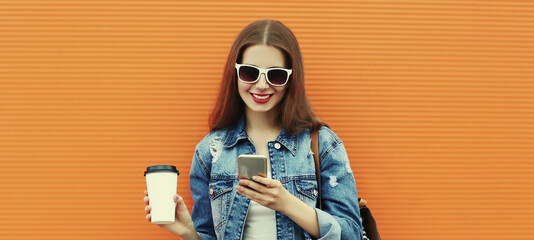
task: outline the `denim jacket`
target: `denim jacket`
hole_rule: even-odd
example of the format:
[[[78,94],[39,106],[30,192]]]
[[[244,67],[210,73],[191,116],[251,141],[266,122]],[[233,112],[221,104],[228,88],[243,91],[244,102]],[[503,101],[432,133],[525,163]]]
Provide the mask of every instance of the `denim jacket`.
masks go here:
[[[292,136],[283,129],[275,141],[268,142],[268,148],[272,178],[279,180],[288,191],[307,204],[315,208],[320,229],[320,239],[349,239],[353,240],[362,239],[362,229],[355,182],[346,151],[342,142],[333,131],[326,127],[322,127],[319,132],[319,147],[323,209],[316,208],[316,204],[318,200],[313,152],[311,148],[310,130],[304,130]],[[237,159],[239,154],[255,154],[255,147],[245,131],[245,121],[243,117],[235,126],[210,132],[196,147],[190,172],[190,188],[194,202],[192,217],[196,230],[203,239],[221,239],[228,240],[241,239],[249,206],[250,200],[238,194],[235,188],[238,183],[238,172]],[[283,213],[275,211],[277,239],[311,239],[310,235]]]

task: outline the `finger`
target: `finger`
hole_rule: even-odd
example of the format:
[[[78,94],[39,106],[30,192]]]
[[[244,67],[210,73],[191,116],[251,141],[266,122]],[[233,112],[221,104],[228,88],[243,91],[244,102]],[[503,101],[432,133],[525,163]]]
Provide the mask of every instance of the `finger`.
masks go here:
[[[148,196],[148,191],[146,189],[144,192],[145,196]]]
[[[262,184],[269,188],[273,188],[281,186],[281,185],[280,181],[274,179],[259,177],[261,176],[255,176],[254,175],[253,180]]]
[[[150,223],[151,221],[151,214],[147,214],[146,217],[146,218]]]
[[[191,216],[183,198],[182,196],[176,195],[177,206],[176,209],[176,217],[179,221],[183,223],[192,222]]]
[[[253,176],[252,179],[253,180],[256,182],[260,183],[264,185],[268,186],[268,184],[273,180],[271,179],[259,176],[255,175],[257,176]]]
[[[254,190],[247,187],[240,186],[236,186],[236,188],[238,191],[238,193],[252,200],[256,200],[258,197],[258,192],[257,192]]]
[[[280,181],[278,180],[276,180],[270,179],[270,181],[267,185],[267,187],[272,188],[283,187]]]
[[[238,193],[245,197],[258,203],[261,205],[265,206],[270,208],[270,207],[266,205],[269,203],[270,199],[267,195],[257,192],[246,187],[238,186],[235,187],[238,189]]]
[[[234,187],[237,189],[237,193],[243,196],[248,198],[246,192],[245,193],[246,187],[243,187],[238,185]]]
[[[187,210],[187,208],[184,201],[183,197],[180,196],[176,194],[175,196],[175,200],[177,204],[177,209],[180,210]]]
[[[262,184],[260,184],[256,182],[250,180],[244,179],[240,180],[239,181],[239,185],[248,187],[249,188],[257,191],[261,189],[262,187],[266,187]]]
[[[147,204],[149,204],[149,197],[147,196],[144,197],[144,202]]]
[[[279,181],[271,179],[258,177],[259,178],[254,177],[254,179],[257,179],[261,181],[259,183],[255,181],[250,181],[246,184],[249,184],[251,188],[252,188],[258,192],[264,194],[269,192],[271,188],[274,188],[279,186],[280,185],[281,185]]]
[[[144,210],[145,210],[146,213],[150,213],[151,211],[151,206],[146,206]]]

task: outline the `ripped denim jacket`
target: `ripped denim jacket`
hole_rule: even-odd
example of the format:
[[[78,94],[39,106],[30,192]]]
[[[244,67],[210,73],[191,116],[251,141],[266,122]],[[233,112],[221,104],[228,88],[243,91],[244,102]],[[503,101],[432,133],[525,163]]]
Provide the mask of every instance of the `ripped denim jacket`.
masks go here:
[[[322,127],[319,132],[319,148],[322,189],[323,210],[316,208],[317,195],[315,170],[309,130],[304,130],[294,135],[290,135],[283,130],[276,140],[268,143],[268,149],[271,167],[272,178],[279,180],[288,191],[309,205],[315,208],[320,229],[321,239],[348,239],[355,240],[362,238],[362,227],[357,199],[357,192],[354,178],[343,143],[332,130],[326,127]],[[210,132],[196,147],[190,172],[190,188],[194,203],[192,216],[196,230],[203,239],[241,239],[250,200],[237,193],[234,186],[238,184],[238,174],[237,157],[241,154],[255,154],[255,148],[245,131],[243,118],[234,127]],[[312,239],[308,233],[281,212],[276,212],[277,239]]]

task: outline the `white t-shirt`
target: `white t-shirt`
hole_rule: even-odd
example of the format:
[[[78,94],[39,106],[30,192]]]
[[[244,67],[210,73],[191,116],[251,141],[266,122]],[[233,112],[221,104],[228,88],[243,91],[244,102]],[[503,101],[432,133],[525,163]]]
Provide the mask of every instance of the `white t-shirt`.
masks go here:
[[[269,208],[263,206],[256,202],[251,200],[250,203],[244,228],[243,237],[244,240],[277,240],[276,224],[276,220],[275,211]],[[268,178],[271,178],[270,164],[268,160],[268,170],[267,172]]]

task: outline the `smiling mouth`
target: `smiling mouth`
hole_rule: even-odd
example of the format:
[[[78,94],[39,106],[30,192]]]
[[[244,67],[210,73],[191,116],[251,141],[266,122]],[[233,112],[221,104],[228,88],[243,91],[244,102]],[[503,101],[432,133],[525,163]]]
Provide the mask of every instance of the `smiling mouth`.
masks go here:
[[[273,95],[274,94],[255,94],[251,93],[251,95],[253,99],[256,103],[266,103],[270,100]]]
[[[264,100],[269,98],[273,95],[271,94],[252,94],[251,92],[251,95],[255,98],[260,100]]]

